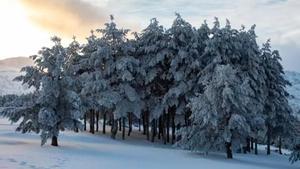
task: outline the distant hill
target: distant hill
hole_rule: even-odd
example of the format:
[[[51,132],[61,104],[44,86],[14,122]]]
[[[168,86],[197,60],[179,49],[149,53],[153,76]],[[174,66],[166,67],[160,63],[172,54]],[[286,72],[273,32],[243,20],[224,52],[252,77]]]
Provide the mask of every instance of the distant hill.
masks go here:
[[[27,66],[33,65],[33,61],[29,58],[25,57],[17,57],[15,58],[10,58],[2,60],[0,60],[0,95],[11,94],[20,94],[27,93],[31,91],[26,85],[23,85],[19,82],[13,81],[14,78],[20,75],[21,75],[20,70],[22,67]]]
[[[296,72],[286,71],[285,74],[285,78],[293,85],[287,87],[287,90],[291,96],[290,96],[289,100],[289,104],[290,104],[295,114],[297,114],[299,118],[300,116],[300,73]]]
[[[33,65],[33,60],[27,57],[14,57],[16,58],[11,58],[0,60],[0,71],[15,71],[19,72],[22,67],[27,66]]]

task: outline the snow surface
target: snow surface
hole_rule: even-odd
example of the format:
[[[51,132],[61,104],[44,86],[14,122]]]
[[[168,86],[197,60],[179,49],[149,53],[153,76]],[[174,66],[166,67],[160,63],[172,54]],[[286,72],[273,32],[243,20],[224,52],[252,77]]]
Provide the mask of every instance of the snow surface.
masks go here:
[[[169,145],[163,145],[159,143],[151,143],[145,140],[145,137],[136,130],[132,137],[127,137],[125,141],[120,140],[120,135],[117,136],[117,140],[113,140],[107,135],[98,134],[94,135],[84,132],[79,133],[65,132],[60,135],[59,141],[60,147],[52,147],[48,145],[41,147],[39,135],[33,134],[23,134],[14,132],[15,125],[11,125],[4,119],[0,119],[0,169],[56,169],[111,169],[153,169],[168,168],[177,169],[192,168],[215,169],[295,169],[300,167],[300,163],[290,164],[286,155],[280,155],[274,152],[268,157],[265,151],[259,150],[260,155],[248,154],[234,154],[234,160],[227,160],[224,153],[212,153],[205,155],[197,153],[193,153],[173,148]]]

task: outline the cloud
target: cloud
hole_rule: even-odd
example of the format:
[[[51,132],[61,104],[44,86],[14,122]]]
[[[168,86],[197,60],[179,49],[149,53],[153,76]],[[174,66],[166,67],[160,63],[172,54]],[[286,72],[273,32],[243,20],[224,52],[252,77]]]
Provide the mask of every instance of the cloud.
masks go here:
[[[74,35],[81,37],[85,36],[89,33],[91,29],[98,25],[102,24],[107,17],[105,10],[94,6],[88,3],[81,0],[21,0],[28,12],[29,17],[32,22],[45,29],[51,31],[60,36],[70,37]]]
[[[44,29],[54,33],[56,35],[70,38],[74,35],[82,39],[86,37],[90,34],[90,30],[98,28],[103,26],[103,23],[108,22],[110,14],[108,10],[104,8],[107,0],[99,0],[97,5],[92,4],[92,3],[85,0],[21,0],[22,3],[26,10],[31,21]],[[131,29],[135,27],[134,25],[131,25]]]

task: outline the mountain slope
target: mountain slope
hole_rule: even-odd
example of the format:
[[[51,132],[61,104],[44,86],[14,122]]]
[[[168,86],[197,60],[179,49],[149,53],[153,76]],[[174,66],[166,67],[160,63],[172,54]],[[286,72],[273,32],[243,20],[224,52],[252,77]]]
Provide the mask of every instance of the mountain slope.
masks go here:
[[[16,58],[12,58],[1,60],[0,61],[0,95],[11,94],[18,94],[18,95],[30,92],[31,90],[25,85],[23,85],[19,82],[13,81],[14,78],[20,75],[21,75],[20,70],[22,67],[27,66],[33,65],[33,63],[31,59],[30,58],[22,57],[18,57]]]
[[[289,102],[290,104],[295,114],[296,112],[298,116],[299,114],[300,116],[300,73],[288,71],[286,72],[285,73],[285,78],[293,85],[287,87],[287,90],[291,96],[290,95]]]
[[[22,67],[27,66],[33,65],[33,60],[27,57],[14,57],[16,58],[11,58],[0,60],[0,71],[14,71],[19,72]]]

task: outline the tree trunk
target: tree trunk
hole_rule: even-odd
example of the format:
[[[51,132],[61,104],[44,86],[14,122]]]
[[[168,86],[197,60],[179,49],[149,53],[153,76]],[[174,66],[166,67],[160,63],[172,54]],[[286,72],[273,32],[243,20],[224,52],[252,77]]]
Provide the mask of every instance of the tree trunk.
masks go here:
[[[128,124],[129,126],[128,135],[129,137],[132,131],[132,114],[130,111],[128,114]]]
[[[118,129],[118,120],[114,120],[112,117],[113,122],[112,120],[111,134],[111,138],[115,139],[116,137],[116,136]]]
[[[173,112],[172,115],[172,121],[171,119],[172,123],[172,144],[176,143],[175,142],[176,137],[175,134],[175,112]]]
[[[122,118],[119,118],[119,131],[122,131]]]
[[[146,123],[145,120],[146,122],[145,117],[145,112],[143,112],[142,115],[143,131],[143,135],[146,135]]]
[[[165,130],[166,117],[165,112],[162,117],[162,134],[163,142],[165,145],[167,141],[166,138],[166,128]]]
[[[96,112],[96,132],[100,131],[99,130],[99,112]]]
[[[91,110],[90,115],[90,133],[94,134],[95,130],[94,129],[94,110]]]
[[[255,153],[257,156],[258,152],[257,139],[254,139],[255,145]]]
[[[161,139],[162,132],[161,125],[162,127],[161,122],[161,115],[158,120],[158,139]]]
[[[185,113],[184,117],[185,123],[186,128],[188,126],[188,122],[187,113]]]
[[[122,139],[125,140],[125,117],[122,117]]]
[[[271,139],[271,135],[269,127],[268,126],[267,137],[267,155],[270,155],[271,151],[270,150]]]
[[[249,154],[251,152],[251,148],[250,145],[251,147],[250,143],[251,145],[250,140],[251,142],[250,137],[247,137],[246,141],[247,143],[246,150]]]
[[[225,142],[226,151],[227,157],[228,159],[232,159],[233,158],[231,146],[231,142]]]
[[[56,136],[53,136],[52,139],[51,145],[54,146],[58,146],[58,140]]]
[[[168,112],[167,117],[166,121],[167,119],[167,141],[169,144],[170,140],[170,112]]]
[[[279,140],[279,154],[282,154],[282,139],[280,135]]]
[[[86,118],[86,114],[84,114],[84,131],[86,131],[87,127],[87,125],[86,120],[87,122]]]
[[[106,112],[104,112],[103,115],[103,129],[102,130],[103,134],[106,134]]]
[[[152,123],[152,130],[151,128],[152,133],[151,142],[154,142],[155,141],[156,131],[156,121],[154,118],[151,123]]]
[[[250,142],[251,140],[251,150],[255,149],[254,148],[254,140],[252,136]]]
[[[150,140],[150,135],[149,128],[150,124],[149,119],[149,111],[147,111],[146,114],[146,130],[147,140]]]
[[[138,119],[139,131],[141,131],[141,119],[140,118]]]

